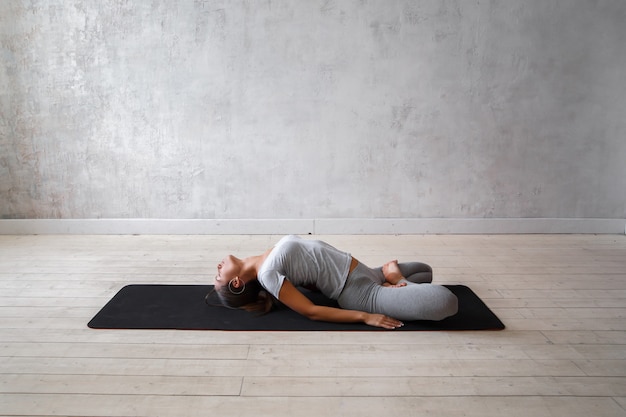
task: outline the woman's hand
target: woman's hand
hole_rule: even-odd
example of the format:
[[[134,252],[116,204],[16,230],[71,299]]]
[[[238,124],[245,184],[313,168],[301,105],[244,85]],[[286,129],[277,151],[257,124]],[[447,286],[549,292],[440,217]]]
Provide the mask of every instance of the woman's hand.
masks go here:
[[[381,314],[373,314],[367,313],[365,320],[364,319],[365,324],[376,327],[381,327],[387,329],[393,329],[401,327],[404,325],[401,321],[392,318]]]

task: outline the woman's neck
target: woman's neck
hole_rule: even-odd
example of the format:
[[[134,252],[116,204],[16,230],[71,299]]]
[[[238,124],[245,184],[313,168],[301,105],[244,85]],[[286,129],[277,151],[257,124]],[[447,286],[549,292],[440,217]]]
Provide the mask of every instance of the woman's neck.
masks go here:
[[[260,255],[252,256],[242,259],[242,267],[240,275],[240,279],[243,279],[246,283],[257,279],[258,273],[263,263],[271,251],[271,249]]]

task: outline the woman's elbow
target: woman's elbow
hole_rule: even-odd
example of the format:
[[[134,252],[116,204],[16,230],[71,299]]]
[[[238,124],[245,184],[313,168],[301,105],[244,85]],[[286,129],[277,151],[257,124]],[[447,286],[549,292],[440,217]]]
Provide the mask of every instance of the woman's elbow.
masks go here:
[[[323,319],[319,310],[316,306],[312,306],[310,307],[297,312],[307,318],[314,321],[320,321]]]
[[[321,314],[321,312],[316,309],[311,309],[302,314],[304,315],[304,316],[313,321],[324,321],[325,317]]]

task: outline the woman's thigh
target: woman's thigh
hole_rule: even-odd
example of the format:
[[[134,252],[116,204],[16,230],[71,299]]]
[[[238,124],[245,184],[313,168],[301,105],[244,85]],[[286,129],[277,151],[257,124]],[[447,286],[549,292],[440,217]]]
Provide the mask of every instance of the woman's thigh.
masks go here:
[[[458,301],[455,295],[445,287],[439,285],[427,284],[418,284],[408,283],[406,286],[397,288],[385,287],[380,286],[372,289],[374,293],[371,298],[373,301],[373,312],[387,315],[400,320],[441,320],[456,313],[458,309]]]

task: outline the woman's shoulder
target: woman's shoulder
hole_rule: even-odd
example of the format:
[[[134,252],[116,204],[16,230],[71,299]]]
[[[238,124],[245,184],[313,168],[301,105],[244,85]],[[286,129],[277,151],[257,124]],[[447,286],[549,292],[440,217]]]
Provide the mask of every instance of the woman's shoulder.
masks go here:
[[[282,242],[298,240],[302,240],[302,238],[300,236],[291,234],[293,235],[287,235],[281,238],[278,243],[280,244]]]
[[[274,245],[274,248],[280,248],[280,247],[288,245],[290,243],[298,243],[303,242],[302,238],[296,235],[287,235],[283,237]]]

